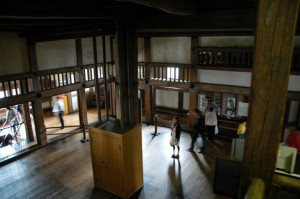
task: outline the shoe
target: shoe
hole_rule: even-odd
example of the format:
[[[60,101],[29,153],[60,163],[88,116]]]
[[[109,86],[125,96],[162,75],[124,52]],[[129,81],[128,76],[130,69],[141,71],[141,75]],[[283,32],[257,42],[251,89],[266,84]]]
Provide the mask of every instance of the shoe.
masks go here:
[[[174,154],[170,157],[175,158],[176,156]]]
[[[198,153],[203,153],[205,150],[204,146],[203,149],[202,147],[199,151],[198,149]]]
[[[188,148],[190,149],[186,149],[188,150],[186,151],[193,152],[193,148]]]
[[[174,157],[177,159],[179,159],[179,154],[178,154]]]

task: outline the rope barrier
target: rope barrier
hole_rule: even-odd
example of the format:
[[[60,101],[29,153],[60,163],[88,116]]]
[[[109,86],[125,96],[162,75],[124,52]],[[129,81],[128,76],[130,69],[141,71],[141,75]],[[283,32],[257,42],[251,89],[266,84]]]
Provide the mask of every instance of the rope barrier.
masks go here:
[[[89,130],[85,128],[87,127],[85,126],[89,126],[84,124],[86,123],[82,122],[83,126],[82,124],[83,127],[82,128],[83,137],[80,141],[83,143],[85,143],[89,141],[90,140],[86,138],[86,134],[85,132]],[[71,134],[77,134],[82,132],[65,132],[63,133],[47,133],[47,135],[56,135]],[[57,128],[61,129],[61,127],[48,127],[45,129],[52,129]],[[71,126],[65,126],[65,128],[68,127],[81,127],[78,125],[75,125]]]

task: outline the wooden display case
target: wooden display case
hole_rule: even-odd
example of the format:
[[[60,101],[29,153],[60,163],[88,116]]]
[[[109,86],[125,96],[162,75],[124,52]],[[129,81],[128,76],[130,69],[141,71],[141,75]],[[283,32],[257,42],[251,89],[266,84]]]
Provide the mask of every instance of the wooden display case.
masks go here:
[[[140,124],[131,129],[124,131],[119,130],[115,123],[109,121],[98,128],[90,127],[89,131],[91,152],[95,186],[112,193],[122,198],[128,198],[143,186],[143,176],[142,153],[141,125]]]

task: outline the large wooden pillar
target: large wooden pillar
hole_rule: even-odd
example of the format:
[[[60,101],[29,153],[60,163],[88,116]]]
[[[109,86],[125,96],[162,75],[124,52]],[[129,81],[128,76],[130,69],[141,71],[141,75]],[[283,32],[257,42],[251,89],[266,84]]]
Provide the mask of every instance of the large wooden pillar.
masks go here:
[[[77,96],[78,102],[78,109],[79,113],[80,127],[83,127],[83,123],[87,125],[88,124],[87,113],[87,108],[86,97],[84,79],[83,61],[82,58],[82,48],[81,39],[76,39],[76,48],[77,62],[77,66],[81,69],[79,74],[79,78],[81,83],[81,88],[77,91],[78,97]]]
[[[146,62],[145,71],[145,80],[144,89],[145,107],[145,121],[147,124],[152,122],[153,118],[152,107],[152,86],[148,84],[150,77],[150,69],[148,65],[148,62],[151,62],[151,41],[150,37],[146,37],[145,39],[144,37],[144,61]]]
[[[36,47],[35,42],[30,41],[29,40],[27,44],[28,46],[29,59],[31,71],[34,75],[33,80],[33,87],[35,94],[36,92],[36,98],[32,101],[33,117],[34,115],[35,128],[37,139],[37,141],[39,145],[48,143],[47,139],[46,130],[44,122],[43,110],[41,96],[42,98],[41,93],[40,82],[37,75],[36,74],[38,70],[37,66]]]
[[[197,93],[193,88],[195,82],[197,82],[197,68],[194,67],[197,63],[196,64],[197,56],[197,52],[195,48],[198,47],[198,36],[195,36],[191,37],[191,63],[193,67],[192,69],[190,69],[189,79],[190,81],[189,100],[189,113],[192,113],[195,108],[197,108]],[[190,128],[189,123],[190,125],[193,119],[192,117],[189,117],[188,126],[188,128]]]
[[[266,183],[266,198],[271,198],[272,185],[280,136],[287,97],[287,93],[291,64],[292,53],[294,44],[295,28],[296,28],[299,4],[299,0],[260,0],[258,8],[255,47],[255,54],[253,67],[250,102],[248,132],[245,147],[243,167],[242,184],[244,191],[250,178],[260,178]]]
[[[131,127],[139,122],[138,90],[137,67],[137,37],[130,27],[127,22],[116,22],[116,46],[114,56],[115,54],[116,80],[116,102],[117,118],[120,120],[121,128]]]

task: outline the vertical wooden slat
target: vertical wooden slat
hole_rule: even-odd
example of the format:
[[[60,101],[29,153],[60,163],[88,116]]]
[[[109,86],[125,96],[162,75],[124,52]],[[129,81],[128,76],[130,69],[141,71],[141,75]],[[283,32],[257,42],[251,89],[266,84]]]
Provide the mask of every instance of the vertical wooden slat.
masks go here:
[[[299,5],[299,0],[265,0],[259,2],[257,17],[256,37],[255,46],[255,57],[253,67],[250,101],[248,133],[245,145],[244,160],[243,164],[242,187],[244,188],[250,178],[261,178],[266,184],[266,198],[270,198],[271,193],[276,160],[285,107],[287,96],[287,92],[295,34]]]
[[[18,87],[17,80],[14,80],[14,83],[15,95],[19,95]]]
[[[30,81],[30,79],[25,79],[25,87],[26,93],[29,93],[29,88],[28,81]]]
[[[6,82],[8,83],[8,96],[12,96],[12,92],[11,81]]]

